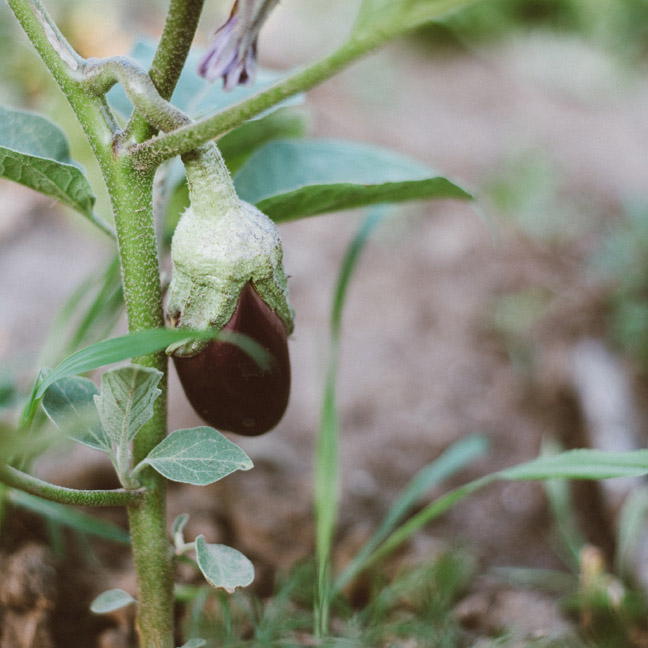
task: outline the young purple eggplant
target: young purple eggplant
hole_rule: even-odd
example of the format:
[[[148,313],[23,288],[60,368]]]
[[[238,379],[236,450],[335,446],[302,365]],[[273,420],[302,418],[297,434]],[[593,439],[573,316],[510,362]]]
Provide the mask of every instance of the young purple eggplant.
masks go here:
[[[252,283],[248,282],[241,292],[233,315],[221,331],[229,331],[246,335],[268,352],[268,367],[264,368],[250,355],[237,345],[219,340],[210,341],[198,354],[191,356],[173,356],[174,364],[186,395],[195,411],[209,424],[216,428],[248,436],[260,435],[276,426],[287,408],[290,389],[290,368],[286,328],[283,322],[258,294]]]
[[[290,370],[287,339],[293,329],[293,311],[288,301],[287,279],[283,269],[283,248],[277,227],[266,215],[238,198],[216,146],[210,145],[183,157],[187,174],[191,205],[182,216],[174,233],[171,249],[173,268],[167,308],[169,322],[174,327],[200,331],[212,329],[246,335],[268,352],[269,365],[264,367],[233,341],[192,339],[169,347],[166,352],[172,356],[187,398],[200,416],[217,429],[252,436],[262,434],[276,425],[286,409],[290,388]]]

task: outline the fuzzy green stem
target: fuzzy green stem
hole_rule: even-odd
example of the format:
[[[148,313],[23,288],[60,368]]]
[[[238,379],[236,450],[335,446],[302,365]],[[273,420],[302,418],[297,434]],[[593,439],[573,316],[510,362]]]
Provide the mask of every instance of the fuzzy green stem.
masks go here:
[[[114,84],[120,83],[139,114],[143,116],[147,122],[160,129],[166,131],[185,125],[193,123],[189,117],[160,96],[149,75],[139,63],[133,59],[125,57],[113,57],[106,59],[89,59],[84,66],[84,81],[88,89],[94,94],[101,96],[105,95]]]
[[[130,332],[164,327],[164,320],[152,202],[153,177],[135,170],[129,157],[115,159],[104,171],[112,202],[118,237],[125,301]],[[173,648],[173,551],[167,535],[166,522],[166,479],[149,468],[141,471],[138,478],[147,491],[139,507],[128,507],[131,541],[138,583],[138,604],[137,623],[140,648]],[[167,359],[164,352],[133,358],[137,364],[157,369],[164,374],[159,386],[162,392],[154,404],[154,415],[138,434],[133,443],[133,462],[138,463],[165,437],[167,429]]]
[[[152,177],[137,171],[128,157],[115,162],[107,178],[115,215],[122,268],[125,301],[130,332],[163,327],[164,321],[152,203]],[[147,492],[141,506],[128,508],[133,552],[138,581],[138,614],[137,621],[141,648],[173,648],[173,551],[167,535],[166,522],[166,480],[149,467],[141,471],[139,477]],[[159,387],[163,392],[155,402],[153,417],[139,432],[133,443],[133,461],[138,464],[166,436],[167,388],[167,358],[163,352],[133,359],[139,364],[157,369],[164,373]]]
[[[76,489],[59,486],[40,479],[7,465],[1,465],[0,470],[0,482],[6,485],[46,499],[51,501],[66,504],[101,507],[118,506],[131,506],[135,507],[143,500],[144,492],[139,490],[126,490],[122,489],[108,490],[90,490]]]
[[[235,207],[240,203],[231,177],[223,158],[216,144],[210,142],[201,147],[183,155],[182,159],[185,169],[192,208],[197,216],[202,215],[206,218],[213,219],[218,210],[225,212],[231,207]]]
[[[152,175],[137,171],[129,157],[121,157],[113,146],[118,128],[102,93],[89,93],[86,72],[94,70],[95,62],[85,63],[68,45],[38,0],[8,0],[17,18],[73,108],[83,128],[101,167],[110,194],[116,225],[129,330],[134,331],[164,327],[162,299],[152,205]],[[133,552],[138,581],[138,627],[140,648],[173,648],[173,555],[166,528],[166,483],[163,477],[150,469],[141,471],[140,479],[146,490],[139,504],[128,506]],[[160,386],[162,393],[155,403],[153,417],[138,434],[133,445],[134,462],[138,462],[166,436],[166,381],[167,359],[163,352],[133,359],[141,365],[156,368],[164,373]]]
[[[172,95],[181,74],[195,34],[205,0],[171,0],[163,31],[149,72],[149,76],[163,99],[169,100]],[[143,117],[135,111],[125,131],[137,142],[143,141],[156,134],[156,129],[145,121]]]
[[[134,147],[133,154],[139,166],[156,166],[178,154],[184,154],[223,134],[295,94],[306,91],[323,81],[331,77],[355,60],[367,53],[391,37],[380,34],[367,38],[350,40],[330,55],[295,73],[262,92],[218,113],[214,116],[180,128]]]

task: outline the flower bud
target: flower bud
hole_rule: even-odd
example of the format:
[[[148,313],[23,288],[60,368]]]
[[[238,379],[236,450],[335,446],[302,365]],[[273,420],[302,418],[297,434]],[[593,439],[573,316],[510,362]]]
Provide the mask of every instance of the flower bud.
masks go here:
[[[222,77],[225,90],[231,90],[239,84],[250,83],[253,79],[256,68],[257,41],[260,29],[278,0],[235,0],[230,16],[226,22],[215,33],[206,54],[200,62],[198,68],[199,74],[211,82]]]
[[[247,435],[261,434],[277,424],[286,409],[290,386],[290,373],[287,338],[293,329],[293,312],[287,299],[287,279],[282,267],[283,251],[277,226],[264,214],[236,196],[228,176],[222,170],[220,156],[214,146],[197,153],[197,159],[185,158],[191,205],[182,216],[173,237],[171,249],[173,271],[167,308],[171,326],[195,330],[230,331],[248,336],[269,353],[269,367],[262,368],[255,359],[233,342],[194,340],[170,346],[167,350],[172,356],[186,395],[196,412],[214,427]]]

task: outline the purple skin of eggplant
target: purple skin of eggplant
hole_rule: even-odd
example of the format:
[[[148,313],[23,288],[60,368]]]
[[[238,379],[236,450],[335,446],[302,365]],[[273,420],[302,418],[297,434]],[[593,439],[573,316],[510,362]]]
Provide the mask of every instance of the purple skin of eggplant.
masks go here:
[[[255,436],[265,433],[277,425],[286,410],[290,389],[290,368],[286,329],[281,319],[259,296],[252,283],[248,282],[242,290],[235,310],[230,320],[222,330],[245,334],[262,346],[271,356],[270,368],[264,372],[253,358],[236,345],[216,340],[211,342],[196,355],[187,357],[173,356],[174,364],[185,393],[196,413],[214,428],[247,436]]]

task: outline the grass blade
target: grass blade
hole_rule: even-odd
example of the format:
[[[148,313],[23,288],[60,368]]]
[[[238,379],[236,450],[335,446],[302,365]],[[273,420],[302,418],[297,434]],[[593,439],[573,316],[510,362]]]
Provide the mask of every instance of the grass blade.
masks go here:
[[[648,450],[640,450],[629,452],[607,452],[590,449],[576,449],[549,456],[542,456],[532,460],[477,479],[451,491],[438,498],[406,522],[387,538],[367,560],[365,566],[370,566],[383,559],[403,543],[414,533],[469,495],[499,480],[514,481],[537,481],[555,479],[598,479],[644,475],[648,474]]]
[[[321,635],[327,634],[331,591],[330,564],[331,547],[337,518],[339,493],[338,449],[339,441],[339,425],[336,401],[336,386],[342,313],[349,283],[357,264],[360,254],[372,232],[386,215],[386,209],[374,209],[364,220],[345,255],[340,270],[331,311],[329,363],[327,371],[320,427],[317,442],[315,462],[314,499],[316,532],[317,581],[315,606],[316,628]]]
[[[172,344],[191,339],[222,339],[239,346],[256,360],[262,368],[267,364],[268,354],[259,344],[245,335],[214,330],[198,331],[183,329],[151,329],[101,341],[74,353],[61,362],[55,369],[43,376],[39,376],[23,414],[23,421],[30,420],[38,401],[52,384],[61,378],[81,374],[103,366],[123,361],[135,357],[162,351]]]
[[[412,479],[390,508],[376,531],[345,569],[336,581],[335,589],[340,590],[360,572],[364,569],[366,561],[374,551],[394,530],[397,526],[411,511],[423,494],[441,483],[473,461],[484,454],[488,448],[488,440],[481,435],[473,435],[459,441],[448,448],[435,460],[420,470]]]

